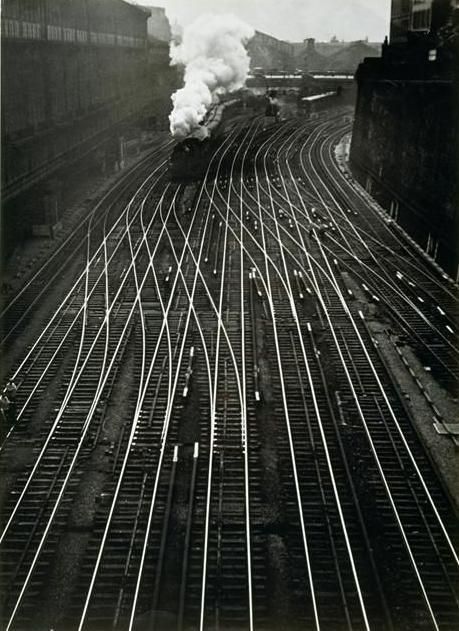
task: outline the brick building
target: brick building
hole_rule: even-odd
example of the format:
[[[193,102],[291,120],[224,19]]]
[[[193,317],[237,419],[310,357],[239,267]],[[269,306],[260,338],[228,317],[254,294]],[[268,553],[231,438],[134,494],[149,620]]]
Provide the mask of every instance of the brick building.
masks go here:
[[[366,59],[357,71],[358,92],[355,121],[351,149],[351,166],[359,179],[383,205],[397,222],[454,278],[459,278],[459,179],[457,174],[459,139],[457,112],[459,107],[459,13],[455,3],[448,0],[434,0],[430,2],[407,2],[394,0],[390,43],[384,44],[382,59]]]
[[[59,220],[61,193],[67,177],[81,164],[112,168],[119,160],[120,140],[127,127],[154,113],[152,103],[156,99],[156,107],[166,107],[172,88],[163,80],[162,91],[158,96],[156,73],[168,74],[168,43],[156,42],[152,50],[147,41],[147,12],[121,0],[2,0],[2,196],[4,232],[8,233],[8,244],[22,236],[31,225],[49,226]]]
[[[391,44],[404,43],[411,37],[416,34],[421,34],[428,33],[432,30],[436,30],[442,26],[448,18],[449,11],[459,8],[459,0],[392,0],[391,9],[391,16],[390,39]]]

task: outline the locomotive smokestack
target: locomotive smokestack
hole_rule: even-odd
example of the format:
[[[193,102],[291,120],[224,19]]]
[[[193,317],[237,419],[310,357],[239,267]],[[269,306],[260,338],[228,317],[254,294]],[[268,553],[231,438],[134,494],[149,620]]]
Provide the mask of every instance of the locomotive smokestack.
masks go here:
[[[171,134],[175,137],[184,138],[192,134],[203,137],[198,125],[204,118],[211,105],[219,100],[222,95],[238,90],[244,85],[249,69],[249,57],[244,45],[254,34],[253,28],[231,15],[211,15],[202,15],[184,30],[181,44],[171,44],[171,64],[185,66],[184,80],[185,86],[172,94],[173,110],[169,117]]]

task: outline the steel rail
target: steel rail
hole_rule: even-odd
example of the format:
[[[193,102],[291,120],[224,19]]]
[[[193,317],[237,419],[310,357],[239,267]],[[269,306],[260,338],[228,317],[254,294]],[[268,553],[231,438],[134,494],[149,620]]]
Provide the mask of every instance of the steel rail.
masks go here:
[[[297,329],[303,360],[307,375],[313,401],[314,409],[318,423],[323,446],[337,508],[340,519],[341,528],[345,539],[348,556],[366,630],[370,628],[362,591],[348,534],[341,502],[336,482],[335,476],[323,425],[322,418],[309,365],[309,362],[304,344],[302,333],[300,328],[298,315],[291,287],[282,241],[280,237],[279,226],[273,207],[271,206],[282,260],[286,282],[288,289],[287,295],[294,322]],[[269,192],[270,183],[267,177],[266,153],[262,158]],[[283,396],[285,399],[285,408],[287,405],[284,386],[283,388]],[[263,219],[260,215],[260,220],[263,227]],[[292,450],[294,449],[292,441]],[[279,168],[279,173],[282,175]]]
[[[421,255],[419,250],[413,248],[413,244],[402,239],[400,234],[392,232],[388,226],[394,225],[394,221],[385,217],[387,213],[382,207],[382,214],[370,205],[370,209],[373,215],[388,234],[402,248],[413,261],[404,260],[408,264],[416,268],[421,274],[427,278],[456,302],[459,302],[459,296],[451,291],[441,283],[433,273],[421,268],[417,265],[420,255],[432,268],[433,264],[432,258],[424,253]],[[328,151],[330,159],[330,165],[337,174],[335,180],[341,179],[344,185],[348,184],[348,180],[346,179],[342,170],[337,166],[336,161],[331,154],[332,145],[334,145],[346,135],[346,128],[341,127],[328,138]],[[361,187],[359,183],[354,180],[352,192],[362,204],[365,200],[361,191]],[[368,220],[365,215],[363,219],[370,229],[374,231],[374,226]],[[349,193],[345,193],[343,188],[343,192],[350,202]],[[440,273],[437,267],[433,267],[436,274]],[[394,255],[403,258],[397,252],[392,251]],[[448,278],[444,272],[443,273],[443,278]]]
[[[404,542],[425,601],[434,625],[438,625],[434,614],[410,545],[386,479],[362,410],[343,356],[327,309],[321,298],[319,296],[331,332],[351,389],[364,428],[377,464],[387,494],[396,518]],[[383,395],[386,404],[391,411],[393,418],[397,425],[399,425],[383,387],[373,365],[350,312],[347,306],[337,283],[335,279],[335,291],[358,336],[364,352]],[[319,241],[319,246],[331,276],[333,275],[330,265],[321,245]],[[435,505],[434,508],[442,526],[443,524]],[[444,531],[450,544],[452,544],[445,530]],[[414,463],[418,471],[420,470],[414,460]],[[407,445],[406,440],[402,433],[403,439]],[[454,547],[452,551],[455,556]]]
[[[335,196],[329,186],[328,192],[336,208],[349,224],[350,228],[356,235],[356,237],[363,246],[372,260],[381,271],[383,275],[377,274],[373,269],[373,273],[377,278],[391,287],[392,291],[398,295],[401,300],[405,301],[422,320],[443,339],[443,340],[455,353],[459,355],[459,349],[453,345],[449,339],[425,316],[417,305],[405,294],[399,290],[387,273],[385,266],[381,265],[380,260],[376,258],[373,252],[365,241],[358,233],[354,225],[348,218],[344,212]],[[337,178],[333,176],[324,159],[323,150],[324,146],[327,142],[326,138],[321,141],[319,149],[322,164],[331,181],[336,182]],[[349,253],[352,253],[352,247],[343,234],[340,223],[330,214],[328,206],[324,205],[337,229],[348,244]],[[367,269],[370,269],[368,265],[358,257],[354,255],[355,260]],[[318,172],[312,163],[312,159],[310,159],[311,165],[318,177]],[[390,280],[386,282],[383,276],[387,276]],[[314,142],[311,146],[311,152],[314,147]],[[342,186],[338,187],[342,190]]]
[[[453,545],[427,486],[424,477],[419,468],[394,411],[372,361],[368,353],[368,351],[359,331],[354,318],[347,304],[336,280],[335,290],[340,301],[346,314],[347,314],[361,346],[374,377],[399,434],[404,444],[406,450],[415,469],[434,512],[456,563],[459,568],[459,557]],[[321,245],[320,246],[323,258],[329,270],[330,276],[334,276],[327,257]],[[323,186],[326,187],[325,183],[319,178]]]
[[[169,428],[172,407],[170,404],[168,412],[168,416],[164,421],[162,433],[159,460],[154,485],[148,518],[146,533],[150,531],[159,483],[159,476],[165,451],[167,437]],[[128,628],[131,631],[135,623],[135,613],[139,594],[148,543],[148,535],[144,540],[139,568],[131,611]],[[193,304],[197,283],[198,274],[195,272],[193,283],[185,325],[185,332],[187,332],[193,310]],[[199,204],[204,188],[206,178],[212,163],[211,161],[208,168],[196,203],[192,221],[188,233],[188,237],[191,232],[196,216]],[[180,352],[180,358],[183,354],[186,342],[186,334],[183,334]],[[178,382],[179,372],[177,369],[174,382],[173,391],[175,391]],[[205,240],[201,239],[199,257],[201,258]],[[185,247],[183,247],[181,257],[183,258],[185,254]],[[206,226],[209,215],[207,213],[206,220]],[[162,224],[166,229],[166,223]],[[185,281],[183,286],[187,287]]]
[[[111,316],[114,306],[126,283],[127,275],[122,280],[110,307],[104,318],[99,328],[83,363],[73,381],[67,388],[65,395],[52,426],[44,443],[36,459],[32,470],[28,476],[27,480],[12,512],[0,536],[0,545],[2,544],[6,534],[13,520],[17,510],[24,497],[27,490],[39,465],[49,443],[50,442],[76,386],[84,371],[93,350],[102,332],[106,326],[106,321]],[[136,256],[140,252],[141,244],[137,250]],[[95,410],[94,401],[90,409]],[[86,427],[89,416],[83,425]],[[135,263],[131,261],[129,268]],[[153,217],[150,223],[153,224]],[[95,396],[94,400],[99,400]],[[116,349],[119,350],[119,344]]]
[[[205,611],[208,553],[210,521],[210,511],[214,448],[216,417],[216,405],[218,382],[218,375],[220,344],[223,322],[222,318],[226,260],[230,209],[230,205],[231,185],[228,189],[228,196],[225,201],[226,213],[224,220],[225,224],[224,230],[223,253],[221,266],[222,272],[220,284],[219,301],[217,317],[217,336],[215,350],[215,358],[213,392],[213,399],[211,407],[211,429],[209,451],[209,458],[207,488],[207,496],[205,518],[203,564],[201,590],[200,620],[199,625],[200,631],[203,631],[205,622]],[[252,590],[251,580],[248,585],[248,590],[250,607],[249,612],[249,629],[253,631]],[[231,183],[233,179],[234,166],[236,158],[240,151],[242,145],[239,145],[230,167],[229,180]],[[218,190],[218,177],[215,177],[214,182],[213,191]],[[241,412],[243,415],[244,403],[240,399]],[[245,135],[244,139],[249,136],[250,128]],[[251,579],[250,565],[249,563],[248,569]],[[237,371],[237,377],[239,380],[239,372]],[[245,508],[247,510],[247,504]]]
[[[31,279],[21,289],[0,313],[0,321],[8,311],[44,270],[84,225],[89,219],[93,217],[111,194],[113,194],[113,187],[99,200],[89,216],[84,217],[80,223],[72,229],[71,233],[66,238],[60,246],[54,251],[43,265],[36,271]],[[155,154],[161,152],[172,144],[171,140],[167,142],[151,152],[143,159],[125,174],[122,177],[114,186],[116,191],[123,184],[131,178],[137,169],[144,165],[144,163],[150,161]],[[73,258],[74,254],[72,253],[67,260]],[[54,280],[55,276],[50,279],[49,284]],[[42,289],[44,293],[49,285]],[[57,273],[61,273],[59,268]],[[1,340],[0,345],[4,342]]]
[[[26,356],[21,363],[12,376],[15,381],[31,355],[47,331],[59,314],[60,311],[72,295],[85,276],[85,271],[83,271],[74,283],[73,285],[61,301],[53,315],[43,329],[36,341],[29,350]],[[139,192],[156,173],[165,166],[167,161],[165,160],[145,179],[135,192],[133,197],[135,197]],[[111,236],[122,219],[127,209],[127,204],[124,209],[113,225],[108,234],[103,238],[107,239]],[[103,241],[94,253],[91,259],[90,264],[94,262],[102,250],[103,246]],[[102,278],[105,272],[101,272],[100,278]],[[77,313],[76,319],[79,315]]]
[[[26,577],[7,624],[6,631],[10,630],[17,612],[24,596],[29,582],[48,535],[54,518],[62,499],[87,433],[90,426],[90,422],[99,400],[102,391],[107,381],[114,364],[125,335],[140,297],[138,292],[125,322],[122,333],[118,341],[110,363],[104,375],[101,376],[97,396],[95,396],[90,409],[86,417],[84,424],[76,449],[74,453],[53,508],[45,528]],[[3,539],[14,515],[12,515],[9,520],[2,534]],[[145,274],[140,288],[143,288],[147,275]],[[39,464],[34,464],[33,473],[36,469]],[[84,370],[84,364],[80,371],[80,374]],[[114,300],[109,310],[113,309]],[[106,313],[107,319],[111,313]],[[25,490],[20,496],[23,497]]]

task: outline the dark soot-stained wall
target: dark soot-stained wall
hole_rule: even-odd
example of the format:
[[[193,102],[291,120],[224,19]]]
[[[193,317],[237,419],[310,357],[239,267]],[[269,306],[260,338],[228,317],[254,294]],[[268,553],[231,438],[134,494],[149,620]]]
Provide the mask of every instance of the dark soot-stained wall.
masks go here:
[[[357,73],[358,91],[355,122],[351,150],[351,165],[360,180],[421,246],[433,256],[443,268],[456,278],[458,262],[458,196],[457,156],[458,152],[457,119],[457,89],[450,74],[435,63],[422,70],[422,66],[399,66],[383,60],[366,60]]]
[[[103,154],[103,163],[116,162],[120,136],[141,118],[155,118],[168,106],[174,83],[169,67],[168,42],[147,42],[147,27],[148,13],[121,0],[93,0],[69,2],[65,0],[3,0],[2,7],[2,192],[4,231],[9,237],[2,250],[7,252],[13,243],[27,232],[32,224],[49,224],[58,219],[60,194],[64,181],[78,162],[87,164]]]

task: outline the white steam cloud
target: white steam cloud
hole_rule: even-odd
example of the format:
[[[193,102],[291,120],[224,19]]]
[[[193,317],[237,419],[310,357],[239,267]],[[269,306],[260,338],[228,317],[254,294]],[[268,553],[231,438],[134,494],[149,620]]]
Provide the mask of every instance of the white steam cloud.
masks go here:
[[[237,90],[244,85],[249,69],[250,60],[244,45],[254,34],[254,29],[232,15],[218,15],[208,14],[200,17],[184,29],[181,44],[171,44],[171,65],[185,65],[184,80],[184,87],[172,94],[173,110],[169,117],[171,134],[175,137],[184,138],[190,135],[199,135],[202,130],[199,125],[212,104],[218,101],[220,96]]]

